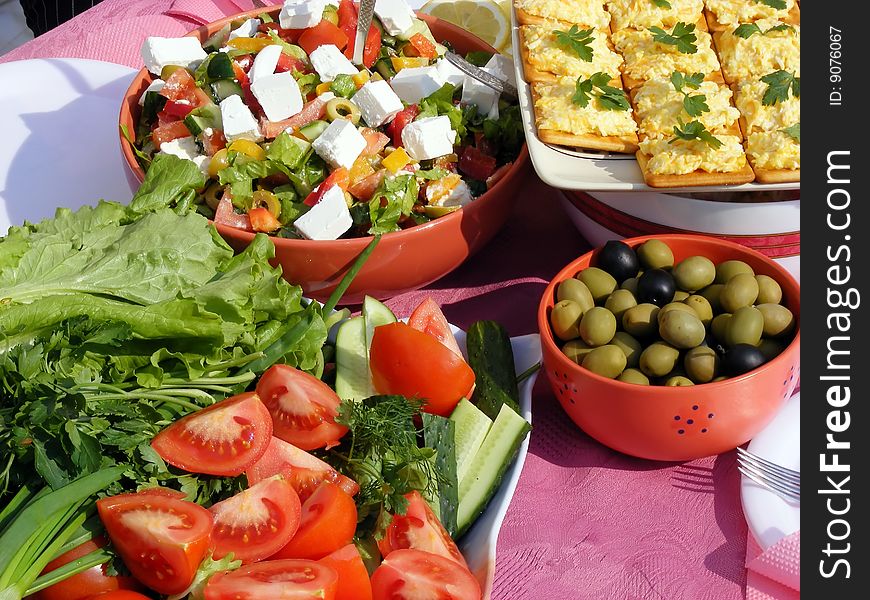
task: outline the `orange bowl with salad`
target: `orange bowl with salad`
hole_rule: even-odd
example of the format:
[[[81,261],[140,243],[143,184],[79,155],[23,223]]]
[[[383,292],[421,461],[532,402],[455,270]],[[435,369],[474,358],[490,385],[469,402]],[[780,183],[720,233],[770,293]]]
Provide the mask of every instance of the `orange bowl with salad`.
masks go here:
[[[122,151],[132,172],[142,180],[150,158],[160,151],[193,160],[202,170],[205,184],[195,200],[230,245],[241,251],[259,230],[271,234],[286,278],[301,285],[307,295],[321,300],[328,296],[375,234],[385,234],[342,299],[347,304],[359,303],[365,294],[385,298],[427,285],[455,269],[493,237],[509,216],[529,164],[517,107],[482,87],[459,85],[463,76],[441,56],[448,47],[508,79],[510,70],[492,48],[471,33],[437,18],[411,13],[413,27],[394,37],[376,14],[366,44],[362,68],[348,62],[357,13],[353,4],[345,0],[337,8],[327,6],[316,26],[300,29],[282,28],[280,24],[300,24],[299,15],[280,16],[281,6],[245,12],[204,26],[188,34],[201,42],[178,50],[175,39],[162,46],[149,37],[142,52],[148,64],[134,79],[125,96],[120,113]],[[166,61],[188,62],[182,69]]]

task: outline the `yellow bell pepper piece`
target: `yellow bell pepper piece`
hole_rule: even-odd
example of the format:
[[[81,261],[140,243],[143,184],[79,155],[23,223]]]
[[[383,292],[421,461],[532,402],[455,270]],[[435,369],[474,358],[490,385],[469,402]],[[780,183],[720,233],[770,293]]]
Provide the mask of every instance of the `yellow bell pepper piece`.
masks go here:
[[[383,159],[382,163],[384,167],[388,169],[395,174],[410,162],[411,162],[411,158],[405,150],[404,148],[400,147],[393,151],[390,155]]]
[[[358,182],[374,173],[374,169],[367,158],[368,157],[360,156],[354,163],[351,168],[349,174],[349,187],[351,187]]]
[[[359,71],[356,75],[352,76],[352,78],[357,88],[361,88],[364,84],[368,82],[370,78],[370,73],[365,69]]]
[[[254,142],[243,139],[239,139],[230,144],[227,149],[230,151],[234,151],[246,155],[255,160],[265,160],[266,156],[266,151],[260,146]]]
[[[394,70],[399,71],[405,68],[424,67],[429,65],[429,59],[422,57],[391,57],[391,62]]]
[[[330,91],[331,89],[332,82],[324,82],[317,85],[315,89],[316,93],[318,96],[325,93]]]
[[[228,41],[227,44],[229,47],[249,52],[258,52],[268,45],[273,45],[274,41],[269,38],[253,38],[239,37]]]

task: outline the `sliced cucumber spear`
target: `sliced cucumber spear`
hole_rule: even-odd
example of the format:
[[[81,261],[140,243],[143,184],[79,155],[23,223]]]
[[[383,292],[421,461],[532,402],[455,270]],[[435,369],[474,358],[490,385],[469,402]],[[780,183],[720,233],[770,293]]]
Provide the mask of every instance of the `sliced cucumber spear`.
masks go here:
[[[396,317],[384,304],[373,298],[366,296],[364,300],[362,315],[345,321],[339,328],[336,339],[336,393],[344,400],[361,400],[376,394],[372,384],[369,363],[369,354],[374,327],[396,321]]]
[[[482,444],[492,425],[492,420],[488,417],[468,400],[463,398],[456,407],[450,417],[455,426],[456,466],[457,478],[461,481]]]

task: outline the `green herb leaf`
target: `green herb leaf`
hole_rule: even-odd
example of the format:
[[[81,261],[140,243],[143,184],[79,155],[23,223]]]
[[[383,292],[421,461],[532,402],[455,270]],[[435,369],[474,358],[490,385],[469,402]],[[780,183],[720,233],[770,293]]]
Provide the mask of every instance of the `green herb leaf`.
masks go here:
[[[671,9],[672,7],[671,3],[667,0],[652,0],[650,1],[658,7],[661,8]]]
[[[793,97],[800,98],[800,78],[789,72],[783,70],[779,70],[761,77],[761,81],[767,84],[767,88],[764,93],[762,100],[762,104],[766,106],[774,105],[781,101],[787,101],[790,89]]]
[[[652,27],[648,30],[653,33],[653,40],[659,43],[675,46],[679,52],[686,54],[695,54],[698,50],[696,43],[697,39],[695,32],[696,24],[687,24],[683,22],[678,22],[674,27],[672,33],[669,33],[659,27]]]
[[[410,174],[395,176],[385,176],[369,203],[369,209],[371,225],[369,233],[373,235],[399,230],[398,223],[402,217],[410,215],[419,193],[419,186],[415,176]]]
[[[630,104],[624,90],[608,85],[612,78],[608,73],[598,72],[586,80],[578,78],[575,85],[575,91],[571,102],[587,108],[590,97],[595,96],[600,108],[607,110],[614,110],[623,111],[630,110]]]
[[[733,35],[740,38],[747,39],[756,34],[762,35],[762,31],[758,25],[754,23],[747,23],[739,25],[733,32]]]
[[[773,8],[782,10],[787,8],[787,4],[785,0],[754,0],[755,2],[763,4]]]
[[[770,28],[764,32],[765,35],[772,32],[787,31],[795,31],[793,26],[785,23],[781,23],[781,24],[774,26]]]
[[[691,75],[686,75],[678,71],[674,71],[671,75],[670,80],[677,92],[682,92],[684,87],[687,87],[693,89],[698,89],[704,80],[705,78],[704,73],[695,73]]]
[[[594,40],[592,28],[582,30],[576,25],[572,25],[569,30],[565,31],[559,30],[554,30],[553,33],[556,39],[557,43],[571,50],[583,61],[590,62],[593,60],[593,50],[590,43]]]
[[[572,102],[584,108],[588,107],[589,100],[592,94],[593,88],[593,84],[590,79],[584,80],[579,76],[575,84],[575,91],[572,97]]]
[[[786,133],[790,137],[796,141],[800,143],[800,121],[798,123],[780,130],[781,132]]]
[[[723,144],[719,139],[715,137],[707,130],[703,124],[698,121],[692,121],[685,124],[681,122],[673,128],[675,136],[670,142],[671,143],[681,140],[691,141],[696,139],[702,141],[714,149],[720,148]]]

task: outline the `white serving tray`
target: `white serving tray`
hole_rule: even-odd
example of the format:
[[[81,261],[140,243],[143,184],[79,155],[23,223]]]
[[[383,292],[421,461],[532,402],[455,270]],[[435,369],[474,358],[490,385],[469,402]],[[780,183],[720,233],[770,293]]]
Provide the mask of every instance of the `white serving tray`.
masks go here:
[[[566,147],[546,144],[537,137],[530,86],[526,83],[521,58],[521,48],[518,23],[515,10],[511,9],[511,33],[519,102],[530,158],[539,177],[548,185],[561,189],[592,191],[671,192],[688,191],[761,191],[800,189],[800,183],[761,184],[757,183],[725,186],[696,186],[673,188],[654,188],[645,184],[641,171],[633,154],[600,153],[576,151]]]

